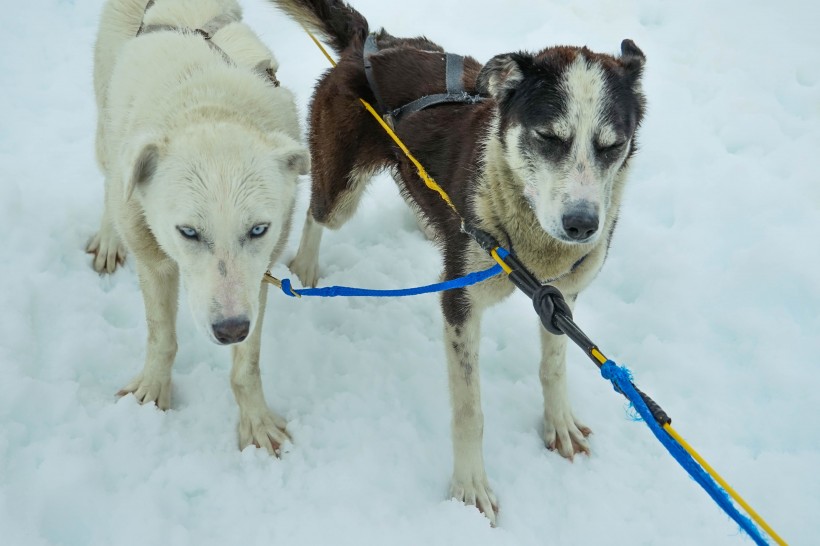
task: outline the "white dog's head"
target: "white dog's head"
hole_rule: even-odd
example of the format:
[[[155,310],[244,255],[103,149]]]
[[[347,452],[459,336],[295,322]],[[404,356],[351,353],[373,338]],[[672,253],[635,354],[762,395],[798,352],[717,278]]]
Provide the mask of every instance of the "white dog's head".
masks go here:
[[[260,284],[264,274],[283,245],[290,227],[298,175],[308,173],[309,156],[305,148],[287,135],[256,133],[243,126],[227,123],[204,123],[190,126],[162,139],[146,136],[140,140],[134,152],[133,171],[126,174],[126,191],[141,203],[147,225],[161,248],[177,264],[182,282],[186,289],[195,322],[215,343],[228,344],[242,342],[253,329],[258,316]]]
[[[612,200],[613,188],[635,148],[633,138],[644,113],[644,98],[639,83],[645,55],[629,40],[624,40],[620,58],[594,53],[585,48],[567,47],[549,48],[536,55],[517,53],[500,55],[487,62],[478,79],[478,88],[492,95],[498,101],[499,113],[498,136],[504,149],[504,156],[543,230],[554,238],[570,244],[594,243],[598,238]]]

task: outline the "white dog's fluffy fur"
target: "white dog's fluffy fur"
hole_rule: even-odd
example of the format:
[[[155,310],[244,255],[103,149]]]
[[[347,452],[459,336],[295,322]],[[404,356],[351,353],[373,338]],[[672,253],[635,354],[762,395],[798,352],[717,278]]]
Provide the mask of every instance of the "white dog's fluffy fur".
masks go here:
[[[185,286],[195,322],[214,342],[233,345],[232,387],[240,409],[239,448],[254,444],[275,453],[287,438],[284,421],[269,410],[262,391],[259,373],[260,332],[266,297],[263,275],[282,248],[289,232],[298,175],[308,173],[310,156],[300,142],[300,130],[292,93],[274,84],[259,68],[277,70],[272,54],[240,19],[241,11],[235,0],[159,0],[146,11],[147,0],[109,0],[104,7],[95,52],[95,88],[99,111],[97,154],[105,179],[105,206],[100,229],[88,245],[96,271],[112,273],[129,252],[136,266],[145,303],[148,337],[144,370],[118,394],[133,393],[139,401],[167,409],[170,404],[171,369],[177,348],[175,329],[179,278]],[[219,16],[232,20],[212,36],[216,49],[194,31]],[[144,24],[173,26],[136,35],[145,16]]]

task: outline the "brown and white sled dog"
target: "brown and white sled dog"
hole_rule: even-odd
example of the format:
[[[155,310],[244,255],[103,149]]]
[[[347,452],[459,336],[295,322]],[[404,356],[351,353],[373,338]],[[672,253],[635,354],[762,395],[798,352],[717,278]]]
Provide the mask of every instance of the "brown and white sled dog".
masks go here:
[[[549,47],[537,53],[511,53],[494,56],[483,68],[474,58],[464,58],[460,85],[468,94],[480,93],[488,99],[477,104],[444,104],[393,119],[398,135],[450,196],[468,223],[488,232],[513,251],[543,282],[552,281],[572,303],[602,267],[615,225],[627,173],[627,163],[635,150],[635,135],[645,108],[640,82],[645,56],[633,42],[624,40],[619,57],[601,54],[579,47]],[[370,84],[362,60],[370,25],[363,16],[340,0],[272,0],[275,5],[326,41],[340,55],[338,65],[320,78],[311,105],[309,136],[312,155],[312,196],[300,247],[290,267],[306,285],[317,281],[317,257],[323,225],[336,230],[353,214],[369,177],[380,169],[390,169],[408,202],[434,234],[443,252],[446,280],[491,266],[493,262],[460,228],[460,223],[438,196],[424,186],[413,168],[359,103],[360,96],[388,113],[418,98],[445,92],[447,61],[441,47],[424,38],[396,38],[381,30],[375,36],[375,48],[369,46]],[[480,509],[495,524],[498,506],[485,474],[482,450],[483,418],[480,403],[478,352],[482,311],[513,292],[513,285],[502,276],[475,286],[444,293],[442,303],[451,396],[454,461],[451,495]],[[568,399],[565,372],[566,336],[554,336],[541,328],[542,352],[540,375],[545,400],[543,434],[546,447],[570,458],[589,449],[586,437],[591,432],[576,419]]]
[[[88,245],[95,271],[112,273],[124,258],[126,249],[133,257],[144,299],[148,336],[144,369],[119,394],[133,393],[141,403],[154,403],[163,410],[170,406],[171,370],[177,349],[175,327],[179,278],[185,286],[195,322],[214,343],[233,344],[231,382],[240,411],[239,448],[254,444],[275,453],[287,438],[284,421],[268,409],[262,390],[259,371],[260,333],[266,298],[263,274],[282,249],[290,228],[298,175],[308,173],[309,155],[301,143],[298,118],[292,94],[279,86],[274,76],[277,64],[271,53],[242,21],[236,0],[109,0],[103,10],[95,52],[95,88],[99,110],[97,156],[105,177],[105,206],[100,229]]]

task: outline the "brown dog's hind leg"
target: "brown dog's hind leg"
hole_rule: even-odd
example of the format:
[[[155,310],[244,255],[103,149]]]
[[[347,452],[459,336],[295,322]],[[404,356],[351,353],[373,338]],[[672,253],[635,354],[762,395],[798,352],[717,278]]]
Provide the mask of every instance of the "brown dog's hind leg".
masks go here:
[[[387,138],[363,109],[359,102],[327,96],[320,85],[311,112],[310,148],[312,159],[311,200],[297,254],[289,264],[289,268],[300,280],[303,286],[316,286],[318,279],[318,257],[323,227],[338,229],[355,213],[367,184],[374,174],[388,165],[386,160],[392,153]]]

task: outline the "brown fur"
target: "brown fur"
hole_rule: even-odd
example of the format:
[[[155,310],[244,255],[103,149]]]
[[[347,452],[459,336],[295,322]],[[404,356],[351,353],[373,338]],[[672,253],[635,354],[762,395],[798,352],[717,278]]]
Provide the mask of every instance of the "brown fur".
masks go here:
[[[594,53],[585,48],[565,47],[549,48],[535,55],[505,54],[493,58],[483,67],[471,56],[464,59],[463,87],[468,93],[489,95],[483,103],[440,105],[401,117],[395,124],[396,133],[450,197],[465,221],[491,234],[514,253],[542,281],[554,281],[573,306],[577,294],[590,283],[603,264],[617,217],[629,159],[634,149],[633,136],[643,112],[643,98],[638,84],[644,56],[631,41],[623,42],[621,59]],[[493,265],[484,251],[461,230],[461,220],[419,177],[415,168],[359,103],[361,97],[377,108],[377,99],[364,71],[363,46],[369,29],[365,18],[341,0],[272,0],[275,5],[321,35],[341,55],[337,66],[319,79],[310,109],[309,141],[312,154],[312,189],[310,206],[300,249],[290,267],[305,283],[314,284],[321,229],[317,223],[336,230],[354,213],[364,185],[373,173],[386,169],[392,172],[406,200],[422,216],[422,224],[433,228],[444,257],[444,279],[450,279]],[[562,71],[578,60],[602,67],[611,98],[628,106],[612,114],[616,128],[626,139],[611,189],[611,203],[600,222],[600,236],[594,242],[571,244],[555,238],[541,228],[532,206],[524,196],[506,152],[505,129],[522,121],[509,117],[510,109],[527,110],[536,92],[516,101],[509,99],[517,92],[529,93],[544,81],[558,82]],[[477,506],[495,524],[498,504],[486,480],[481,449],[483,418],[480,405],[478,355],[482,311],[512,293],[513,286],[505,277],[496,277],[473,287],[445,292],[442,297],[453,419],[454,469],[451,496]],[[381,31],[375,36],[379,51],[370,57],[376,90],[386,112],[426,95],[445,92],[445,57],[441,47],[424,38],[400,39]],[[566,457],[588,452],[588,429],[573,417],[566,393],[565,362],[566,336],[555,336],[542,329],[541,379],[545,399],[544,442]],[[520,86],[527,70],[526,87]],[[572,268],[583,257],[582,265]]]

